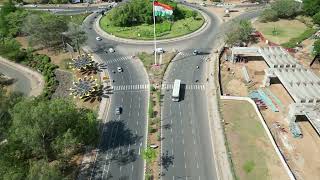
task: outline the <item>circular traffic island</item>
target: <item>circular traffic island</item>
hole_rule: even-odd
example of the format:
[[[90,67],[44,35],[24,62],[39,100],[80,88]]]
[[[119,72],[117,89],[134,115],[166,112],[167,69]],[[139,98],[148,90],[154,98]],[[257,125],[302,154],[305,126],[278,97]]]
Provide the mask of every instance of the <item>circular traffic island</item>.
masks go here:
[[[113,9],[100,19],[100,26],[102,30],[111,35],[121,38],[139,40],[153,40],[154,36],[154,29],[153,8],[152,3],[148,0],[133,0]],[[183,5],[178,5],[177,3],[167,0],[163,0],[160,2],[156,2],[155,7],[155,31],[157,40],[169,39],[184,36],[198,30],[203,26],[205,21],[204,18],[199,11],[195,10]]]

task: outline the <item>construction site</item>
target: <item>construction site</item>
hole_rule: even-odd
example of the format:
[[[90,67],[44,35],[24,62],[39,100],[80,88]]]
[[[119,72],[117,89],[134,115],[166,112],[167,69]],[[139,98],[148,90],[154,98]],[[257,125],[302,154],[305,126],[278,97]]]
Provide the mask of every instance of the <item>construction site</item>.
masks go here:
[[[295,56],[279,46],[257,47],[235,47],[227,49],[220,60],[220,85],[222,95],[250,97],[256,104],[260,111],[289,167],[297,179],[315,179],[315,177],[320,177],[320,137],[320,79],[316,72],[300,62]]]

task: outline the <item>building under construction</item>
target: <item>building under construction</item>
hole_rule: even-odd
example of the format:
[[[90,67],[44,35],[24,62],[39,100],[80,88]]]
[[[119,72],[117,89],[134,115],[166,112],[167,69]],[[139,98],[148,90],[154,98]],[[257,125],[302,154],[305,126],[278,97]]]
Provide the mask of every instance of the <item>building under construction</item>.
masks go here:
[[[269,67],[263,71],[265,72],[263,83],[264,88],[274,83],[280,82],[294,101],[289,107],[289,111],[287,116],[290,121],[290,125],[292,124],[291,132],[294,134],[301,134],[300,130],[296,124],[297,118],[300,116],[305,116],[320,136],[320,78],[309,69],[302,66],[296,59],[286,52],[283,48],[274,46],[270,47],[233,47],[231,55],[228,59],[234,63],[241,59],[240,57],[256,56],[262,57]],[[250,81],[250,80],[245,70],[243,69],[244,77],[248,77],[246,81]]]

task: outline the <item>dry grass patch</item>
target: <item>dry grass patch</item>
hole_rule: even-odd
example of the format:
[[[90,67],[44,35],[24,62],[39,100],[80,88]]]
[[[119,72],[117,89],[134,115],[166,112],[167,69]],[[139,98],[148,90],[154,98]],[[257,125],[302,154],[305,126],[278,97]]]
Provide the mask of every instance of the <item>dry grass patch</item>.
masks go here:
[[[275,152],[255,111],[251,104],[245,101],[238,101],[222,100],[222,114],[225,121],[225,129],[228,146],[231,152],[231,157],[237,179],[250,180],[284,179],[288,179],[288,178]]]
[[[257,21],[254,23],[254,27],[259,31],[262,32],[265,37],[272,42],[279,44],[285,43],[289,41],[291,39],[297,37],[303,33],[307,28],[307,26],[303,23],[297,20],[289,20],[281,19],[281,20],[274,22],[262,23]]]

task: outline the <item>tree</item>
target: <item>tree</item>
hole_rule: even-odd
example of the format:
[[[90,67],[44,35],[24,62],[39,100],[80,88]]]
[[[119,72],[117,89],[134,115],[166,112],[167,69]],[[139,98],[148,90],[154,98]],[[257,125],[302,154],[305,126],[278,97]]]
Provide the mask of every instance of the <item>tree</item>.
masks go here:
[[[6,15],[5,17],[7,20],[8,33],[7,35],[11,37],[13,37],[22,32],[23,23],[25,19],[25,18],[29,13],[29,12],[25,10],[20,9]]]
[[[27,180],[33,180],[37,179],[42,180],[59,180],[63,179],[61,174],[57,166],[49,164],[47,161],[43,160],[37,160],[39,161],[32,162],[27,178]]]
[[[22,98],[22,94],[18,93],[11,93],[7,94],[7,93],[0,85],[0,143],[5,137],[6,139],[6,135],[8,132],[8,130],[11,125],[12,121],[12,118],[9,112],[9,109],[13,108],[13,106],[19,102]]]
[[[36,14],[30,14],[26,19],[24,25],[24,31],[29,35],[29,39],[32,45],[33,44],[39,44],[45,47],[52,48],[58,48],[62,46],[62,36],[63,32],[66,32],[68,28],[67,24],[64,18],[60,16],[58,16],[51,14],[45,13],[40,15]]]
[[[293,0],[277,0],[271,4],[271,9],[272,9],[277,12],[278,17],[281,18],[290,18],[296,15],[298,12],[300,8],[300,3],[297,2]]]
[[[86,42],[87,38],[86,33],[80,28],[82,27],[78,25],[73,23],[69,23],[68,26],[68,30],[66,34],[64,35],[66,35],[71,39],[72,45],[76,47],[79,54],[80,54],[80,46],[84,44]]]
[[[67,147],[65,142],[79,143],[77,144],[72,144],[73,147],[82,144],[94,144],[98,136],[96,116],[90,111],[76,108],[74,104],[66,100],[61,99],[47,100],[37,99],[33,100],[27,99],[16,104],[11,112],[13,118],[11,127],[12,137],[14,141],[19,141],[27,149],[29,149],[32,155],[41,158],[55,159],[55,157],[64,156],[63,154]]]
[[[192,19],[196,19],[198,15],[197,11],[193,10],[191,16],[194,18]]]
[[[253,31],[254,30],[250,21],[246,20],[241,20],[239,23],[235,24],[232,30],[228,34],[227,32],[226,39],[226,43],[231,46],[232,46],[235,44],[244,42],[247,43],[252,40],[251,37],[251,35]]]
[[[5,16],[12,12],[16,11],[17,8],[15,6],[12,0],[8,0],[7,2],[3,3],[3,7],[2,5],[0,12],[0,16]]]
[[[266,9],[265,9],[261,14],[259,18],[260,21],[263,22],[277,21],[278,19],[278,15],[276,11],[270,8]]]
[[[316,40],[314,43],[313,47],[315,47],[313,49],[314,53],[316,56],[320,56],[320,40]]]
[[[317,13],[312,17],[314,22],[315,23],[319,25],[320,25],[320,11]]]
[[[150,147],[147,147],[143,152],[142,154],[143,158],[144,159],[149,163],[153,162],[157,157],[156,150]]]
[[[320,0],[303,0],[303,9],[304,13],[308,15],[308,16],[312,16],[319,12],[320,6]]]

